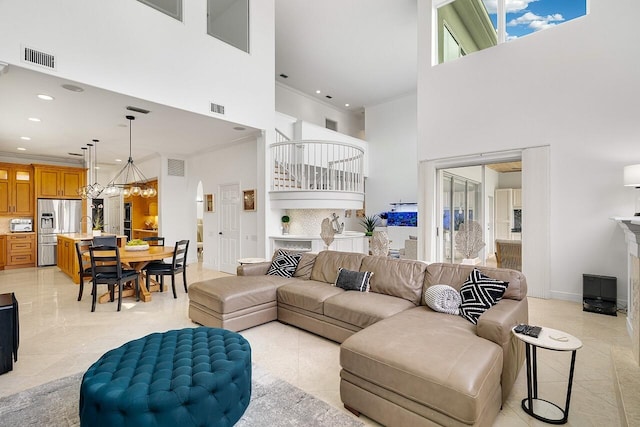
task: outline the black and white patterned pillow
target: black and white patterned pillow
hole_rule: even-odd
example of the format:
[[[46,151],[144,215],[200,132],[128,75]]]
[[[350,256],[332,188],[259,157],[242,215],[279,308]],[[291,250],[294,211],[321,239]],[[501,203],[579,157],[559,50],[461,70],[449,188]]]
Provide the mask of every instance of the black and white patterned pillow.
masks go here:
[[[369,292],[370,286],[370,279],[374,273],[366,271],[365,272],[353,271],[339,267],[337,279],[334,286],[347,290],[351,290],[363,292]]]
[[[293,253],[282,250],[278,250],[272,261],[271,265],[266,275],[271,275],[291,278],[295,272],[301,257],[301,253]]]
[[[460,315],[472,323],[476,325],[480,315],[497,303],[503,296],[508,286],[508,282],[503,281],[491,278],[485,275],[479,269],[474,269],[471,273],[466,282],[461,286],[460,291],[462,302],[460,306]]]

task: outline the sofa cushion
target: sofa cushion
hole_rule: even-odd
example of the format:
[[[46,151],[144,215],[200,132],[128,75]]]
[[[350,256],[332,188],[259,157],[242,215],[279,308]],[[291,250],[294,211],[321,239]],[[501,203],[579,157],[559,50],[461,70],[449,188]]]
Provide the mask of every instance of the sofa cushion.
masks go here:
[[[295,281],[280,287],[277,293],[277,299],[278,303],[282,303],[319,314],[323,314],[323,304],[326,299],[335,295],[345,292],[344,290],[323,282],[319,282],[311,280],[305,281],[294,279]]]
[[[410,301],[416,305],[420,304],[425,273],[428,264],[419,261],[411,260],[403,260],[380,256],[367,256],[362,261],[360,271],[370,271],[374,273],[372,278],[370,291],[398,297]]]
[[[467,279],[471,272],[475,267],[471,265],[440,263],[428,264],[425,279],[425,289],[429,286],[436,284],[447,284],[459,290],[462,285]],[[493,278],[509,282],[509,285],[502,298],[509,299],[521,300],[527,296],[527,289],[526,278],[521,272],[514,270],[493,268],[489,267],[477,267],[482,272],[486,275]]]
[[[502,349],[494,343],[475,335],[475,326],[459,316],[447,316],[423,306],[410,309],[378,322],[353,335],[343,342],[340,351],[340,363],[344,370],[371,383],[379,385],[407,399],[417,402],[463,423],[472,424],[477,421],[499,387],[503,361]]]
[[[412,303],[403,299],[382,294],[372,293],[363,293],[355,291],[348,291],[328,298],[324,303],[324,315],[332,318],[361,328],[365,328],[379,321],[405,310],[415,307]]]
[[[338,276],[334,286],[347,290],[363,292],[368,292],[370,288],[370,279],[373,273],[366,271],[362,272],[339,268]]]
[[[460,315],[472,323],[477,324],[478,318],[487,310],[497,303],[503,296],[508,286],[508,282],[497,280],[483,274],[477,269],[473,269],[467,280],[460,289],[460,293],[462,301],[460,308]]]
[[[300,261],[295,272],[293,276],[302,279],[306,279],[304,280],[310,279],[311,274],[317,255],[318,254],[306,252],[302,252]]]
[[[190,285],[188,291],[189,299],[218,313],[230,313],[276,300],[276,291],[278,287],[296,280],[274,276],[229,276],[198,282]]]
[[[333,251],[322,251],[317,256],[311,274],[310,279],[331,284],[335,283],[338,273],[338,269],[342,267],[350,270],[359,271],[363,259],[366,255],[359,253],[353,253]]]
[[[282,250],[278,250],[274,256],[270,267],[266,275],[271,275],[285,277],[292,277],[296,270],[301,257],[300,253],[294,253]]]

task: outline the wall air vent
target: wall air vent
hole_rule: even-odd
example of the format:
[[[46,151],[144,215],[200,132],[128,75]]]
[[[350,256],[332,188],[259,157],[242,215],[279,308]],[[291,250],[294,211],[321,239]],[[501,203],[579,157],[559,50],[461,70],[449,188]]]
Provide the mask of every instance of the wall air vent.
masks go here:
[[[126,109],[130,111],[132,111],[143,114],[147,114],[151,111],[139,107],[131,106],[127,106]]]
[[[184,160],[176,159],[168,159],[168,175],[171,176],[175,176],[184,177],[185,175],[185,164]]]
[[[225,114],[225,107],[222,105],[217,104],[213,103],[210,103],[210,108],[211,112],[218,114]]]
[[[43,52],[27,47],[23,47],[22,61],[28,63],[36,65],[55,70],[56,66],[55,56],[54,55]]]

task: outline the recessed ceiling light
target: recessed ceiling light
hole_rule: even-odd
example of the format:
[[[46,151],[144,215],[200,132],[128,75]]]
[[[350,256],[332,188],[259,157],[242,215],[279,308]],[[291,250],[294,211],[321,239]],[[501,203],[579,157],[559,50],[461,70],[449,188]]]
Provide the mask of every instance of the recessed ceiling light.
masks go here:
[[[26,148],[21,147],[17,147],[17,150],[20,151],[26,151]]]
[[[239,131],[243,131],[247,129],[246,128],[241,126],[237,126],[232,129]]]
[[[31,140],[31,138],[27,136],[21,136],[20,139],[27,141]]]
[[[316,94],[320,94],[322,92],[320,90],[316,90]]]
[[[34,117],[29,117],[28,120],[34,122],[41,122],[41,119]]]
[[[50,96],[51,95],[42,94],[38,94],[37,96],[39,99],[49,101],[54,100],[54,97]]]
[[[84,90],[83,88],[70,84],[62,84],[64,85],[60,85],[65,89],[74,92],[83,92]]]
[[[350,105],[351,104],[347,103],[346,102],[345,107],[349,107]]]
[[[122,162],[122,160],[120,159],[115,159],[116,162]]]
[[[95,167],[93,168],[97,170],[101,168],[99,166],[95,166]]]

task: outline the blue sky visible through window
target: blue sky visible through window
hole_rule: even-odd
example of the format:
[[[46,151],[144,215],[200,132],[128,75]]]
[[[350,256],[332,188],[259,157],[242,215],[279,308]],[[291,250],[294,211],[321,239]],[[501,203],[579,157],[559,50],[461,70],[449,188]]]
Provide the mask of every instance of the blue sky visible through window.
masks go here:
[[[507,40],[511,40],[517,38],[545,29],[582,16],[586,15],[586,0],[506,0],[506,24]],[[487,10],[495,28],[497,28],[497,6],[498,0],[482,0]]]

